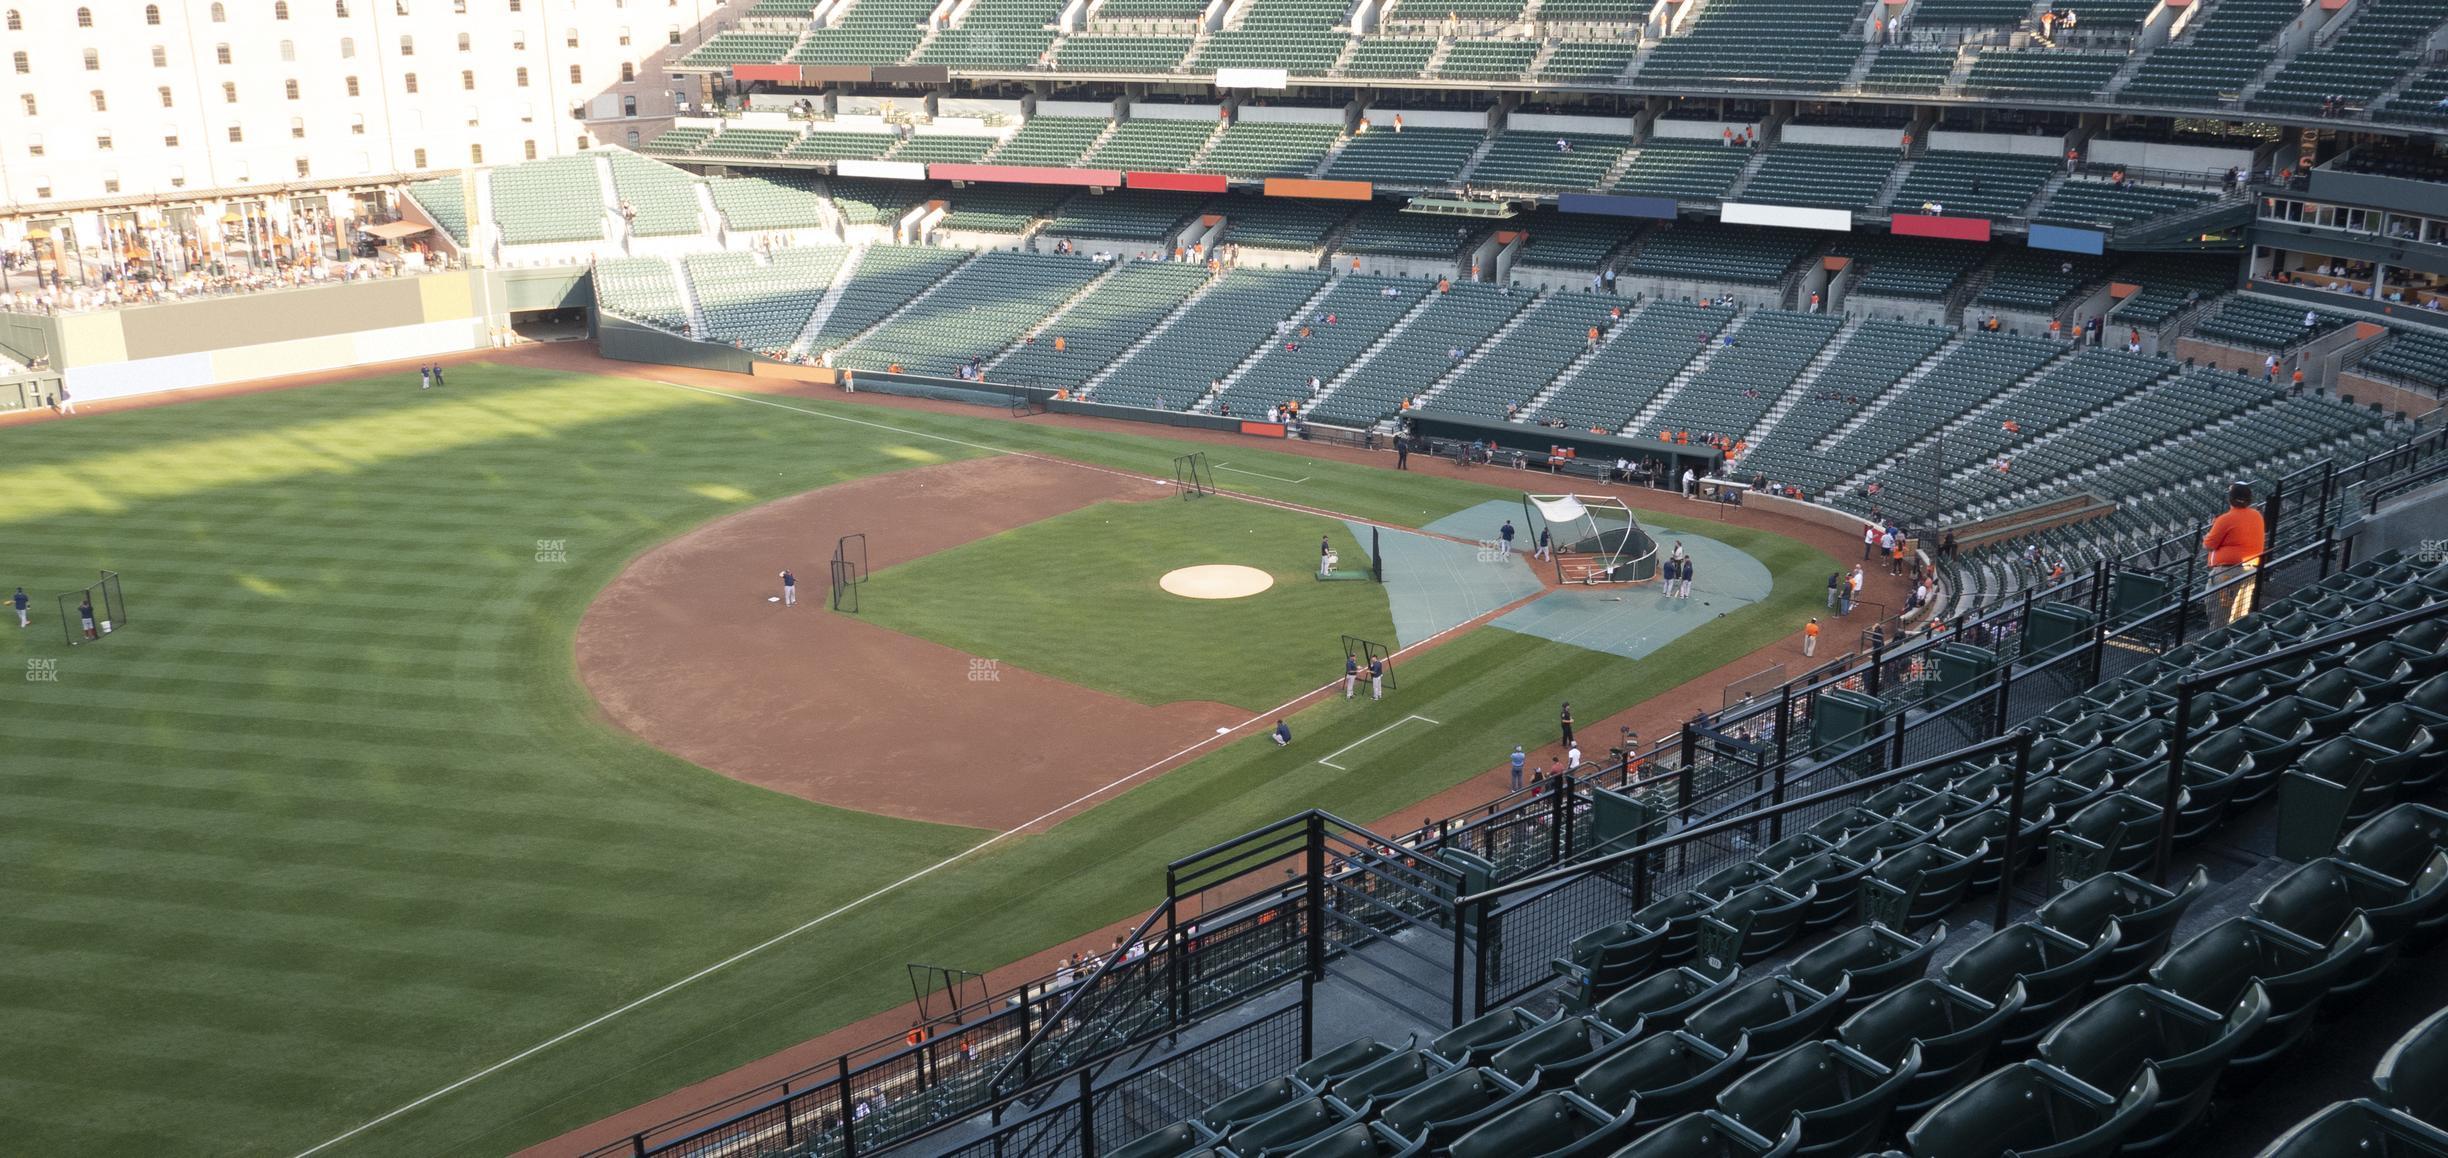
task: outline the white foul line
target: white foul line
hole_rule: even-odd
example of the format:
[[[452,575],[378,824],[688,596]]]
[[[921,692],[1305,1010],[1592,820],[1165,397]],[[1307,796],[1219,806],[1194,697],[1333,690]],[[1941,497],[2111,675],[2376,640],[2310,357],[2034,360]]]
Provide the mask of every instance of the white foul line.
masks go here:
[[[1417,720],[1436,725],[1440,722],[1413,713],[1404,717],[1316,761],[1319,764],[1341,770],[1348,770],[1333,762],[1335,757],[1339,757],[1352,749],[1360,746],[1412,720]]]
[[[1277,476],[1235,467],[1228,464],[1218,463],[1213,465],[1212,469],[1244,474],[1290,484],[1297,484],[1309,481],[1310,476],[1304,476],[1298,479],[1288,479]]]
[[[413,1111],[649,1003],[791,939],[1129,783],[1236,732],[1281,713],[1341,682],[1339,677],[1214,735],[1209,736],[1157,761],[906,876],[495,1063],[297,1153],[293,1158],[308,1158],[375,1127]],[[787,405],[767,399],[648,379],[666,386],[744,402],[753,402],[802,414],[884,430],[910,437],[932,439],[975,449],[1141,479],[1149,477],[1054,457],[994,447],[949,436],[909,430],[891,425]],[[1391,653],[1390,659],[1435,641],[1457,628],[1448,628]],[[1270,505],[1285,505],[1249,496],[1233,496]]]

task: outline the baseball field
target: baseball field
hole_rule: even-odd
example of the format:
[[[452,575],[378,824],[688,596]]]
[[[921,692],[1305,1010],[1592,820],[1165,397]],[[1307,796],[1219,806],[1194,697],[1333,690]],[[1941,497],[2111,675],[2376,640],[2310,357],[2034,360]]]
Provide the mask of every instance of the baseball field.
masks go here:
[[[471,363],[429,393],[409,373],[0,429],[0,587],[33,594],[34,626],[0,632],[0,894],[0,1127],[13,1154],[504,1154],[900,1003],[913,960],[987,969],[1143,911],[1160,893],[1162,863],[1307,806],[1361,819],[1392,815],[1495,766],[1513,744],[1550,741],[1559,700],[1594,722],[1788,635],[1820,604],[1827,554],[1765,530],[1642,515],[1654,531],[1703,534],[1756,560],[1774,580],[1765,597],[1692,625],[1638,660],[1474,621],[1398,654],[1397,705],[1308,696],[1340,673],[1339,635],[1396,641],[1395,585],[1314,581],[1319,538],[1364,567],[1364,524],[1414,529],[1521,493],[1517,479],[1441,477],[1233,444],[1222,496],[1177,500],[1171,459],[1215,446],[1053,421],[711,391],[635,378]],[[128,611],[109,636],[70,647],[53,600],[108,568],[122,575]],[[1273,586],[1244,600],[1185,600],[1157,588],[1164,572],[1205,563],[1257,567]],[[867,534],[875,558],[855,616],[827,608],[827,561],[840,534]],[[800,577],[797,607],[777,603],[782,569]],[[1261,734],[1279,714],[1298,738],[1281,748]],[[1396,707],[1435,725],[1381,731]]]

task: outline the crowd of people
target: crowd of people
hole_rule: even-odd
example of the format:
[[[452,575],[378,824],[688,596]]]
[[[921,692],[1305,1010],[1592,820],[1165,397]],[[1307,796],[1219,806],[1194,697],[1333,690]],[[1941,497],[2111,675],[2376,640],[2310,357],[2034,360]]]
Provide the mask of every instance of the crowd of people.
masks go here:
[[[0,311],[37,314],[67,313],[371,280],[380,280],[443,268],[436,262],[417,269],[398,261],[364,258],[335,261],[317,257],[274,264],[229,265],[218,262],[169,275],[144,266],[131,267],[125,275],[112,268],[101,269],[90,283],[73,284],[54,278],[0,290]]]

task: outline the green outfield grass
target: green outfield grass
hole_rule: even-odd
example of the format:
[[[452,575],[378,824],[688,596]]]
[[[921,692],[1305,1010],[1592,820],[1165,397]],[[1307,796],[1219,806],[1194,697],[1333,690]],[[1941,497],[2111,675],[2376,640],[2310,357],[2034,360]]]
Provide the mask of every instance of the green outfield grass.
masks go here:
[[[10,950],[0,956],[0,1118],[14,1154],[292,1155],[972,847],[990,834],[845,812],[746,787],[641,746],[603,726],[573,675],[569,640],[586,602],[635,554],[720,514],[851,477],[1015,448],[1167,476],[1180,442],[1027,423],[784,400],[737,400],[643,383],[470,366],[433,394],[402,376],[0,430],[0,584],[40,593],[38,628],[0,633],[0,895]],[[1236,743],[1039,835],[1007,840],[322,1152],[499,1155],[901,1002],[909,960],[986,968],[1144,910],[1161,889],[1161,863],[1310,804],[1362,819],[1403,807],[1492,765],[1515,741],[1544,739],[1561,697],[1590,718],[1638,701],[1788,629],[1775,615],[1805,614],[1833,561],[1777,537],[1710,528],[1778,575],[1770,603],[1691,634],[1639,665],[1502,631],[1469,634],[1407,662],[1394,703],[1323,705],[1296,718],[1297,744]],[[1235,486],[1389,522],[1414,525],[1509,491],[1236,447],[1234,463],[1306,484],[1236,478]],[[131,623],[99,645],[66,648],[47,598],[103,566],[123,572]],[[1325,769],[1314,757],[1369,735],[1398,707],[1444,723],[1386,734]]]
[[[1339,670],[1338,635],[1390,640],[1395,632],[1385,592],[1375,584],[1315,580],[1318,536],[1331,537],[1346,568],[1365,568],[1366,552],[1343,522],[1251,503],[1218,500],[1102,503],[877,572],[861,591],[861,618],[955,648],[1147,703],[1210,699],[1259,712],[1316,687]],[[1213,563],[1243,564],[1267,571],[1276,585],[1255,597],[1196,601],[1164,592],[1158,580],[1174,568]]]

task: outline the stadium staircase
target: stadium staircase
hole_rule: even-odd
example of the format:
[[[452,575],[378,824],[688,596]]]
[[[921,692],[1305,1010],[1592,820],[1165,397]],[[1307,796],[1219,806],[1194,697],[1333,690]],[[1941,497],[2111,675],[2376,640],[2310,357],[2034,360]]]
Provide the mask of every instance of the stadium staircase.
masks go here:
[[[1179,323],[1183,316],[1221,284],[1221,279],[1211,278],[1186,297],[1138,338],[1118,352],[1105,366],[1082,382],[1080,394],[1086,396],[1092,393],[1096,386],[1112,376],[1116,369],[1135,358],[1143,348]],[[1208,392],[1203,391],[1200,400],[1189,408],[1192,412],[1204,411]]]
[[[1757,148],[1746,161],[1735,181],[1729,186],[1721,201],[1741,201],[1743,193],[1765,165],[1768,159],[1769,148]]]
[[[1629,332],[1645,306],[1627,307],[1624,317],[1605,329],[1597,346],[1585,349],[1520,406],[1520,412],[1514,421],[1527,422],[1537,415],[1550,399],[1566,388],[1596,360],[1603,356],[1612,344]]]
[[[1341,387],[1385,350],[1401,339],[1408,330],[1433,308],[1440,295],[1430,292],[1422,296],[1378,338],[1367,345],[1348,363],[1323,383],[1319,393],[1309,398],[1303,407],[1305,413],[1315,409],[1334,395]]]
[[[1970,422],[1994,416],[2007,400],[2018,395],[2065,363],[2076,347],[2069,345],[2037,367],[1984,398],[1970,410],[1913,439],[1905,447],[1865,465],[1825,491],[1830,498],[1854,495],[1869,482],[1918,459],[1920,455],[1943,443],[1948,434],[1965,428]],[[1992,468],[1989,460],[1985,459],[1949,476],[1955,478]],[[2073,422],[2069,420],[2054,427],[2049,433],[2057,433]],[[2040,440],[2018,446],[2018,453],[2028,449]]]
[[[1470,349],[1462,360],[1454,364],[1429,385],[1414,393],[1430,405],[1467,370],[1483,361],[1514,333],[1541,313],[1540,307],[1554,295],[1546,293],[1533,294],[1529,303],[1509,318],[1483,341]],[[1397,420],[1390,417],[1377,424],[1380,430],[1391,430]]]
[[[1230,392],[1255,364],[1280,345],[1279,335],[1260,343],[1222,377],[1223,392]],[[1341,283],[1341,277],[1329,277],[1318,289],[1301,303],[1299,307],[1286,316],[1287,321],[1311,316],[1319,307],[1320,303]],[[1203,412],[1213,403],[1217,392],[1210,387],[1192,409]]]
[[[832,283],[811,313],[801,333],[789,347],[788,354],[793,359],[805,357],[809,352],[813,343],[838,306],[867,252],[867,247],[854,247],[845,257]]]
[[[709,333],[701,302],[692,280],[687,276],[680,257],[668,256],[661,259],[667,264],[679,288],[679,296],[692,334],[703,336]]]
[[[1862,409],[1832,429],[1810,449],[1816,451],[1837,445],[1858,429],[1879,418],[1883,410],[1917,383],[1929,376],[1960,348],[1963,340],[1959,337],[1940,346],[1885,390],[1865,404]]]
[[[1745,309],[1708,346],[1682,367],[1652,399],[1619,428],[1619,433],[1629,436],[1651,429],[1653,420],[1670,405],[1691,382],[1707,369],[1719,352],[1728,349],[1724,341],[1730,338],[1739,343],[1742,329],[1756,314],[1754,310]]]
[[[1759,421],[1746,432],[1734,432],[1738,438],[1752,446],[1763,445],[1787,413],[1803,398],[1808,396],[1831,365],[1845,356],[1845,351],[1860,330],[1864,319],[1858,316],[1848,316],[1838,329],[1796,376],[1791,386],[1780,394]]]
[[[1010,344],[982,361],[983,368],[992,370],[1036,338],[1055,332],[1062,321],[1081,301],[1096,292],[1132,263],[1126,260],[1116,260],[1109,263],[1060,302],[1039,321],[1027,328]],[[1212,278],[1200,288],[1213,284]]]
[[[1459,170],[1457,181],[1466,184],[1494,148],[1503,130],[1499,127],[1492,127],[1487,132],[1485,138],[1467,157]]]

